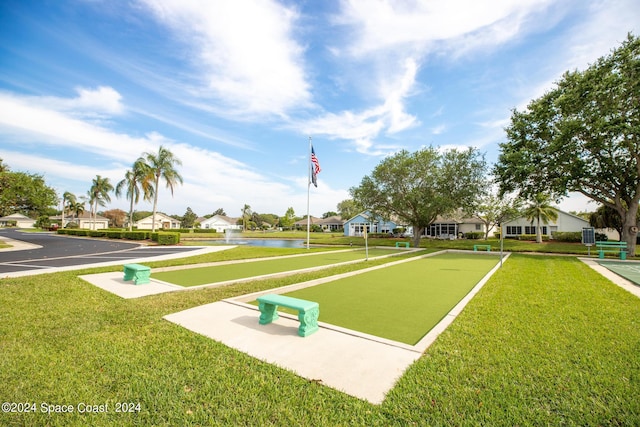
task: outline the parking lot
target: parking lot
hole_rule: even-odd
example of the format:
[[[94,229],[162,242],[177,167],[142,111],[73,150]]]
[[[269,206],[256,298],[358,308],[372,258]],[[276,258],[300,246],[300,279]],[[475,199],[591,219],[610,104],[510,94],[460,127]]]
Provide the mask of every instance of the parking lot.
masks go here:
[[[94,266],[116,265],[131,262],[140,262],[189,256],[209,252],[212,248],[192,246],[149,246],[139,243],[65,236],[58,235],[54,233],[37,233],[23,232],[16,229],[2,229],[0,233],[0,240],[10,243],[13,247],[8,249],[0,249],[0,277],[13,277],[76,269]]]

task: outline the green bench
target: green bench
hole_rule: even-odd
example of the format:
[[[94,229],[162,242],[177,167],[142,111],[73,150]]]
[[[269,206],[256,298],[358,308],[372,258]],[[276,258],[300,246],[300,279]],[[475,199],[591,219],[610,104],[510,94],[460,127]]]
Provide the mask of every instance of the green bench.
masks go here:
[[[605,255],[605,252],[619,253],[619,258],[622,260],[626,260],[627,250],[627,242],[614,242],[604,241],[602,242],[596,242],[596,245],[600,259],[603,259]]]
[[[260,314],[259,324],[264,325],[271,323],[279,318],[277,311],[278,306],[289,308],[298,311],[298,317],[300,324],[298,331],[298,336],[305,337],[317,331],[318,330],[319,304],[315,302],[274,294],[267,294],[257,298],[259,305]]]
[[[150,283],[150,275],[151,271],[150,267],[138,264],[124,264],[124,281],[128,281],[133,280],[135,285],[144,284]]]
[[[396,242],[395,245],[396,248],[399,248],[402,244],[405,248],[409,248],[410,247],[409,242]]]
[[[478,251],[478,248],[486,248],[486,251],[489,252],[491,251],[491,245],[474,245],[474,251]]]

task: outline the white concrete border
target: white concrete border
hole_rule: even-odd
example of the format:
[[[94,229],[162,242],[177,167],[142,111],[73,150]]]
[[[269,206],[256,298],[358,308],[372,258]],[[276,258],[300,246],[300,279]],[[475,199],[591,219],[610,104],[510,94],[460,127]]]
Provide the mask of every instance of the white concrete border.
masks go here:
[[[589,266],[596,271],[611,281],[615,284],[626,290],[636,296],[640,298],[640,287],[635,285],[634,283],[626,279],[603,266],[599,264],[597,259],[579,257],[578,259]],[[640,262],[636,261],[623,261],[626,263],[631,263],[640,264]]]

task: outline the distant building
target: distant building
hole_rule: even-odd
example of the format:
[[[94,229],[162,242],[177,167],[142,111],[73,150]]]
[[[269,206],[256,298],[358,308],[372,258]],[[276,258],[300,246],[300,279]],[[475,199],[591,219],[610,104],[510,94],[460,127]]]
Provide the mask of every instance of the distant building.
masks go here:
[[[64,214],[64,224],[61,224],[63,228],[67,226],[70,222],[76,224],[78,228],[87,229],[92,229],[96,230],[101,229],[105,229],[109,228],[109,219],[96,214],[95,223],[94,227],[94,219],[89,212],[84,212],[77,216],[74,214]],[[62,215],[49,216],[50,221],[62,221]]]
[[[32,219],[22,214],[18,213],[16,213],[6,216],[0,218],[0,227],[7,227],[9,226],[21,228],[33,228],[35,225],[35,220]]]
[[[365,227],[368,227],[368,233],[392,233],[394,229],[398,228],[397,222],[387,221],[379,216],[375,216],[370,213],[365,211],[358,214],[344,223],[344,236],[363,236],[364,234]]]
[[[558,216],[557,220],[549,222],[541,222],[540,226],[542,235],[551,238],[554,232],[581,232],[583,228],[590,227],[589,222],[581,217],[556,209]],[[516,237],[520,235],[533,235],[537,234],[537,220],[531,221],[524,217],[521,217],[515,220],[507,222],[503,224],[504,233],[504,237]]]
[[[182,223],[178,220],[161,213],[156,213],[156,221],[155,228],[156,230],[167,229],[179,229]],[[153,214],[134,223],[134,227],[141,230],[146,229],[153,230]]]
[[[239,218],[234,218],[222,215],[215,215],[209,218],[199,218],[196,222],[200,223],[200,229],[215,229],[216,232],[223,233],[226,229],[233,230],[242,230],[242,225],[238,224]]]
[[[332,216],[320,219],[315,223],[322,227],[323,231],[328,232],[333,232],[342,231],[344,227],[345,221],[346,220],[342,220],[340,216]]]

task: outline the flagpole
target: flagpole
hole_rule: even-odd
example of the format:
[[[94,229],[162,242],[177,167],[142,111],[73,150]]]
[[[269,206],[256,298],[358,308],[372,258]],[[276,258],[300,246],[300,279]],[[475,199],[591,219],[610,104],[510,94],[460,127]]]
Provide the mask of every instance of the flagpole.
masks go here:
[[[311,171],[312,165],[311,161],[312,139],[309,135],[309,139],[308,158],[309,160],[307,164],[308,174],[308,180],[307,203],[307,231],[306,248],[309,249],[310,229],[310,216],[309,212],[310,208],[310,195],[311,175]]]

